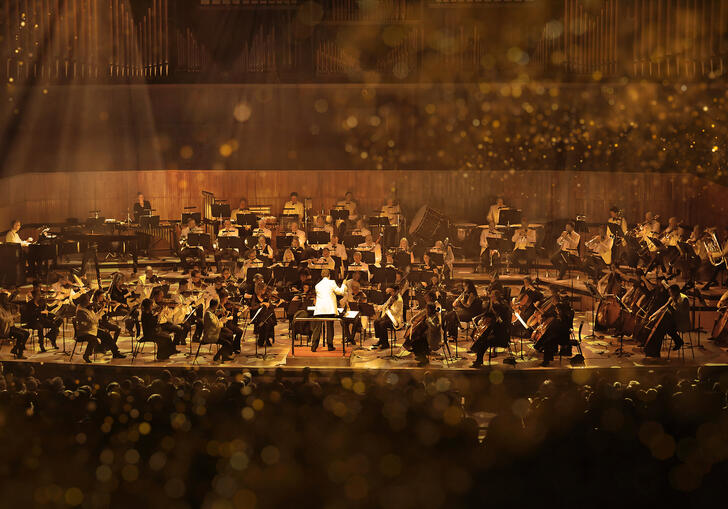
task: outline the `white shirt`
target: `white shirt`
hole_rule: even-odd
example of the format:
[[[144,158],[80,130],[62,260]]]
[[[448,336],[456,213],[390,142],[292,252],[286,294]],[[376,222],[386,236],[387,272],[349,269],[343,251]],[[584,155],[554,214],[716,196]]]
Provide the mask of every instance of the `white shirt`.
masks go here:
[[[489,211],[486,218],[488,223],[493,223],[497,225],[499,221],[499,216],[501,208],[508,208],[504,205],[500,206],[496,204],[490,205]]]
[[[302,202],[298,201],[295,204],[290,200],[284,203],[283,214],[295,214],[299,216],[299,219],[303,218],[304,212],[304,206]]]
[[[322,257],[309,261],[309,268],[318,268],[320,269],[325,268],[332,270],[335,268],[335,262],[331,256],[327,257],[329,258]]]
[[[316,301],[314,309],[314,316],[319,315],[327,315],[325,314],[337,315],[338,313],[336,295],[343,296],[346,292],[346,285],[338,286],[335,281],[334,281],[325,276],[315,287],[316,297]]]
[[[14,243],[18,244],[22,243],[22,239],[19,237],[18,233],[12,230],[9,230],[6,235],[5,240],[6,243]]]
[[[391,225],[397,224],[398,217],[401,212],[400,205],[394,205],[390,206],[388,205],[384,205],[381,212],[382,216],[388,217]]]
[[[238,222],[237,221],[237,217],[239,214],[242,215],[246,214],[250,212],[249,209],[242,209],[236,208],[238,209],[234,209],[231,213],[231,221],[234,223]]]
[[[356,212],[357,204],[354,200],[350,201],[342,200],[337,203],[337,205],[349,211],[349,219],[353,219],[357,217]]]
[[[253,231],[253,235],[254,237],[258,237],[261,235],[269,239],[271,239],[272,234],[270,229],[266,228],[261,228],[259,227]]]
[[[524,250],[529,247],[534,247],[536,242],[536,231],[531,229],[527,229],[524,233],[520,228],[513,233],[512,240],[515,244],[515,249],[520,250]]]
[[[218,237],[238,237],[239,235],[239,231],[235,228],[231,228],[229,229],[223,229],[219,230],[218,235]]]
[[[329,242],[326,246],[329,250],[333,256],[338,256],[343,261],[347,261],[347,256],[346,247],[342,244],[338,242],[335,246]]]
[[[306,238],[306,234],[302,229],[301,231],[300,229],[295,232],[289,232],[288,235],[290,235],[298,237],[299,241],[299,245],[302,247],[305,245],[307,237]]]
[[[572,254],[578,254],[578,248],[580,239],[580,235],[573,230],[570,234],[565,231],[561,234],[563,235],[563,240],[561,246],[561,250],[569,252]]]

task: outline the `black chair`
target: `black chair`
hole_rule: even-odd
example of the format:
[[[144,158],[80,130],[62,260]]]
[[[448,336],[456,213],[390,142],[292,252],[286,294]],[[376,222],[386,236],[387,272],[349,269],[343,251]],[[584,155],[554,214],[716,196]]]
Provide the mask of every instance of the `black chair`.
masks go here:
[[[145,345],[145,343],[151,342],[153,345],[153,351],[155,359],[157,355],[157,345],[155,340],[142,336],[138,337],[136,341],[136,350],[134,347],[132,342],[132,357],[131,364],[133,364],[136,356],[142,353]]]
[[[75,353],[76,348],[79,343],[86,343],[87,340],[79,338],[77,334],[77,322],[74,316],[72,320],[73,334],[74,345],[71,354],[69,358],[69,362],[72,362],[73,357]],[[93,355],[94,357],[94,362],[96,359],[96,349],[94,349]]]

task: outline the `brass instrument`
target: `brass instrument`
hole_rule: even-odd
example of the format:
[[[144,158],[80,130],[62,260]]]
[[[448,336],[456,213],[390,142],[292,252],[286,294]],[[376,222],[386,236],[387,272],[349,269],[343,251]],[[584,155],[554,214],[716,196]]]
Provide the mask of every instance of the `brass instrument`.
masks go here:
[[[723,251],[715,233],[711,231],[702,239],[708,258],[708,259],[713,266],[717,266],[722,263],[726,263],[726,257],[723,253]]]
[[[611,251],[614,241],[614,237],[607,237],[606,241],[607,245],[602,247],[602,240],[601,235],[597,235],[591,239],[584,244],[587,249],[591,251],[600,256],[607,265],[611,265]]]

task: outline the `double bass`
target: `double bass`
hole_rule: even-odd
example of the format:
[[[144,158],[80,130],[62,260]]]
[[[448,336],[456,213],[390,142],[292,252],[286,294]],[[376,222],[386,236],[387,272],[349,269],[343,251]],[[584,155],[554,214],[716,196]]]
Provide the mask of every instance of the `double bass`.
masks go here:
[[[728,305],[718,310],[719,312],[711,332],[711,339],[715,340],[724,337],[728,332]]]

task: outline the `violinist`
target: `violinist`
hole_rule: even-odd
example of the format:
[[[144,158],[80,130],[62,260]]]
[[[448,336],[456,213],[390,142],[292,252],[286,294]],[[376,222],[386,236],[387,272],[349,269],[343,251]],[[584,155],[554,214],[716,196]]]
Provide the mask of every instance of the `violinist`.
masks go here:
[[[111,350],[114,358],[124,358],[125,356],[119,352],[116,342],[106,330],[99,328],[99,316],[100,312],[96,311],[90,301],[88,292],[80,297],[75,320],[76,341],[84,341],[88,343],[82,359],[87,363],[91,363],[90,357],[98,348],[102,351]]]
[[[674,284],[669,287],[669,297],[668,302],[652,314],[650,318],[652,324],[652,332],[644,344],[645,357],[659,358],[661,348],[665,335],[669,335],[673,341],[673,350],[679,350],[683,344],[683,340],[680,333],[689,331],[691,328],[690,311],[690,305],[688,297],[682,293],[678,285]]]
[[[294,317],[296,313],[302,310],[305,311],[309,306],[313,305],[313,286],[310,280],[306,280],[300,283],[300,289],[294,285],[291,286],[291,291],[293,295],[290,300],[289,304],[286,311],[286,315],[289,322],[289,327],[291,326]]]
[[[164,290],[160,287],[155,287],[152,292],[150,298],[154,306],[154,311],[157,316],[157,326],[163,331],[167,333],[173,334],[174,340],[174,345],[186,345],[186,340],[191,328],[189,324],[177,325],[164,318],[163,312],[173,303],[164,301]]]
[[[275,340],[275,326],[277,322],[275,315],[275,305],[268,287],[262,280],[255,285],[254,293],[251,299],[250,306],[250,311],[254,328],[254,332],[258,338],[257,343],[259,347],[267,346],[270,347]]]
[[[465,281],[462,288],[462,292],[453,303],[453,310],[445,315],[444,320],[445,328],[449,338],[453,340],[457,337],[459,324],[461,322],[469,322],[475,317],[482,313],[482,302],[472,281]]]
[[[202,279],[202,275],[200,269],[195,268],[190,272],[189,285],[189,290],[199,290],[204,289],[205,285],[204,281]]]
[[[45,337],[44,330],[49,328],[48,339],[53,348],[57,350],[56,339],[60,331],[60,327],[62,323],[62,319],[57,317],[53,313],[49,311],[48,306],[45,300],[42,296],[40,287],[37,286],[32,289],[31,296],[31,300],[27,302],[21,313],[21,321],[25,324],[24,328],[36,330],[38,334],[38,342],[40,351],[45,353],[44,339]]]
[[[11,302],[11,295],[3,290],[0,294],[0,337],[5,338],[10,338],[14,340],[14,345],[10,352],[17,359],[26,359],[23,355],[27,339],[30,335],[29,331],[14,325],[16,322],[16,315],[15,308]]]
[[[220,317],[218,310],[219,303],[217,299],[212,299],[209,304],[208,308],[204,314],[203,323],[204,330],[200,344],[219,344],[220,347],[213,358],[213,362],[219,360],[223,362],[232,360],[233,348],[232,342],[233,336],[229,329],[223,326],[230,317]]]
[[[91,309],[98,315],[98,327],[100,332],[106,332],[113,341],[114,347],[115,347],[121,331],[120,327],[111,321],[110,317],[111,307],[111,301],[109,301],[107,295],[101,290],[95,290],[91,299]],[[115,358],[124,358],[123,354],[115,354]],[[100,335],[98,339],[103,339]]]
[[[398,288],[395,284],[387,287],[386,291],[388,298],[386,302],[379,308],[379,316],[374,322],[375,334],[378,340],[371,348],[375,348],[385,349],[389,348],[388,329],[396,329],[400,328],[403,322],[403,300]]]
[[[229,301],[229,293],[224,288],[218,291],[219,300],[215,299],[212,300],[218,300],[219,304],[217,309],[219,318],[224,319],[223,332],[223,337],[231,343],[233,353],[241,353],[241,342],[243,331],[237,324],[238,318],[238,308]]]
[[[139,277],[139,282],[143,285],[148,284],[152,284],[159,283],[160,279],[154,272],[153,268],[150,266],[146,266],[144,274]]]
[[[560,249],[551,257],[551,262],[559,271],[557,280],[563,280],[570,265],[579,265],[580,263],[578,256],[578,252],[580,239],[580,235],[574,230],[574,223],[570,220],[566,225],[564,230],[556,242]]]
[[[515,230],[511,239],[514,244],[512,259],[514,265],[519,267],[519,273],[526,274],[530,271],[530,266],[535,256],[536,234],[535,230],[529,229],[529,225],[527,220],[523,217],[521,227]]]
[[[504,348],[508,347],[510,340],[508,329],[508,325],[510,320],[510,310],[508,305],[503,300],[500,290],[492,290],[484,300],[483,309],[483,313],[474,318],[475,328],[473,332],[473,336],[474,342],[470,349],[472,352],[476,353],[476,358],[471,367],[477,368],[483,365],[483,361],[484,355],[488,348],[493,347],[499,347]]]
[[[361,286],[358,281],[352,280],[346,284],[346,293],[341,303],[345,310],[358,309],[358,305],[367,302],[367,295],[361,290]],[[361,331],[362,325],[360,315],[355,318],[342,318],[342,334],[347,343],[352,344],[356,343],[354,338],[356,334]]]
[[[165,360],[175,354],[180,353],[175,348],[172,341],[172,337],[159,326],[158,321],[158,315],[152,309],[152,300],[148,298],[142,301],[142,307],[141,320],[144,339],[155,342],[157,346],[157,360]]]

